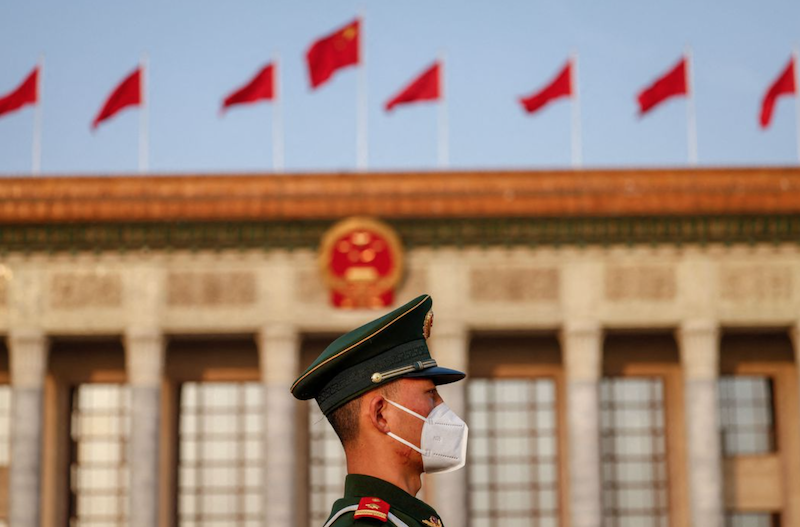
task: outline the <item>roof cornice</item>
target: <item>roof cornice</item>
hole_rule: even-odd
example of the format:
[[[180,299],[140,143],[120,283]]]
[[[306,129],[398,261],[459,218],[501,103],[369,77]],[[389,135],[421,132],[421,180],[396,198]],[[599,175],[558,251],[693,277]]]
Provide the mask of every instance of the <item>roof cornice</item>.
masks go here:
[[[394,172],[390,173],[294,174],[121,176],[79,176],[8,178],[0,179],[0,224],[15,224],[152,222],[283,221],[331,220],[356,215],[367,215],[390,219],[509,218],[551,218],[795,214],[800,213],[800,168],[771,168],[628,169],[618,170]]]

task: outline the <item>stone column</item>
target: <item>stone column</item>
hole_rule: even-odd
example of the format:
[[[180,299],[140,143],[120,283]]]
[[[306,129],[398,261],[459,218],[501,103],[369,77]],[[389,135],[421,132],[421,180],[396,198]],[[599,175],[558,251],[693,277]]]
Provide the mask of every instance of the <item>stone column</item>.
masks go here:
[[[722,527],[724,518],[722,464],[718,416],[717,386],[719,366],[719,329],[715,322],[704,320],[694,320],[683,323],[677,333],[685,382],[685,400],[687,433],[688,467],[691,514],[691,524],[696,527]]]
[[[795,364],[798,376],[800,377],[800,320],[790,330],[790,336],[793,344]],[[800,396],[800,392],[798,392],[799,397]],[[800,381],[798,384],[800,385]]]
[[[427,482],[431,484],[433,497],[432,504],[442,518],[444,524],[450,526],[467,526],[469,506],[468,502],[467,467],[457,471],[438,475],[426,476]],[[435,319],[428,343],[432,356],[440,366],[468,372],[469,344],[468,332],[464,325],[456,322],[439,322]],[[439,387],[439,392],[448,406],[469,424],[467,416],[466,391],[466,381],[461,381]]]
[[[567,382],[566,386],[569,457],[569,495],[571,527],[599,527],[603,524],[601,467],[600,451],[599,384],[602,371],[602,349],[603,333],[599,323],[588,321],[566,322],[561,334],[561,347]]]
[[[48,343],[44,333],[38,330],[12,330],[8,338],[12,391],[11,402],[12,406],[11,451],[9,483],[9,526],[14,527],[39,527],[41,506],[40,499],[43,408],[43,386],[47,367]]]
[[[131,425],[129,441],[128,464],[130,475],[130,527],[152,527],[158,525],[159,481],[159,433],[161,409],[161,383],[163,374],[165,353],[165,340],[163,334],[156,328],[135,327],[126,331],[124,338],[127,373],[131,394]]]
[[[295,400],[289,390],[298,373],[299,357],[299,340],[296,328],[287,322],[264,326],[258,336],[258,343],[261,365],[264,401],[264,470],[263,489],[264,523],[265,527],[294,525],[297,515],[296,476],[298,469],[296,457],[296,411]]]

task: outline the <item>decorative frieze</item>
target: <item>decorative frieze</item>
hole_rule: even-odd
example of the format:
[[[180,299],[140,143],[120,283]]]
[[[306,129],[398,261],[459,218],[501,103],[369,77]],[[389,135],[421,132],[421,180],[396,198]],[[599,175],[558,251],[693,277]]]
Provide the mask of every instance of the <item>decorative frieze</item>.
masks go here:
[[[521,268],[511,269],[479,268],[471,270],[470,277],[471,296],[474,300],[492,302],[554,302],[558,300],[560,287],[560,276],[557,268]]]
[[[656,265],[611,265],[606,268],[605,279],[605,298],[613,302],[636,301],[654,302],[675,300],[677,285],[675,270],[672,266]]]
[[[757,216],[655,216],[644,218],[618,217],[492,217],[445,219],[439,218],[400,218],[387,221],[398,231],[405,247],[451,247],[600,245],[604,246],[623,245],[727,244],[782,243],[797,244],[800,239],[800,215],[765,214]],[[0,249],[9,252],[34,252],[117,251],[175,249],[196,250],[206,248],[214,250],[256,248],[269,251],[276,248],[317,250],[320,238],[332,222],[328,220],[274,221],[179,222],[171,221],[144,223],[63,223],[47,225],[9,224],[0,229]]]
[[[730,264],[729,264],[721,266],[719,278],[719,288],[721,299],[734,302],[786,302],[792,299],[793,291],[793,276],[792,269],[787,265]]]
[[[170,272],[167,277],[167,304],[171,306],[188,307],[246,306],[254,304],[257,296],[256,279],[254,273],[245,271],[217,272],[205,271],[184,271],[180,272]]]
[[[304,269],[296,271],[295,289],[296,299],[302,303],[318,303],[327,302],[327,297],[328,293],[317,268],[312,269]]]
[[[122,306],[123,288],[121,276],[117,273],[108,273],[100,271],[92,272],[56,272],[51,276],[49,294],[51,308],[60,310],[86,308],[103,308],[118,307]]]
[[[299,302],[305,304],[329,304],[329,295],[318,269],[300,269],[295,274],[295,299]],[[423,293],[429,292],[426,274],[423,269],[409,269],[398,287],[395,303],[399,303],[417,296]]]

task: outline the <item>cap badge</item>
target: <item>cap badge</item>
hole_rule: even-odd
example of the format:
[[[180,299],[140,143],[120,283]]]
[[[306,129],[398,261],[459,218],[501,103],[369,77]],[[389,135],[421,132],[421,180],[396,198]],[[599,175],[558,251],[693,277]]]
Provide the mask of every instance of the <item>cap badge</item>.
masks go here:
[[[427,314],[424,320],[423,327],[423,335],[426,340],[430,337],[431,331],[433,324],[434,314],[432,310],[427,313]]]

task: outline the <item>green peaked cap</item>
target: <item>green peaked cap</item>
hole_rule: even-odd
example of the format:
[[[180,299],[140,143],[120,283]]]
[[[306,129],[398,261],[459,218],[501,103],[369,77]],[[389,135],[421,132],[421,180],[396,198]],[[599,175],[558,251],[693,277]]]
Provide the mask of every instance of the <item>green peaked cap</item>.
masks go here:
[[[404,377],[429,378],[437,385],[458,381],[466,377],[463,372],[441,367],[431,358],[426,341],[433,323],[432,300],[429,295],[422,295],[381,317],[343,335],[332,342],[292,385],[291,392],[297,398],[303,400],[315,398],[325,415],[366,392],[392,381]]]

